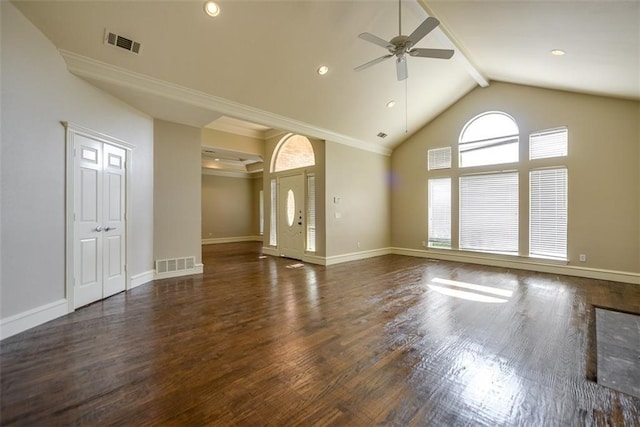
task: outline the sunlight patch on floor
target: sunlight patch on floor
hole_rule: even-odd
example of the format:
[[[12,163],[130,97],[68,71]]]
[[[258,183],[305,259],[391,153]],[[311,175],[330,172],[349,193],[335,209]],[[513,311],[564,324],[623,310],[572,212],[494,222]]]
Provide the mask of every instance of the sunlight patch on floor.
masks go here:
[[[458,287],[481,292],[509,298],[513,295],[513,292],[509,290],[494,287],[479,285],[457,281],[439,278],[435,278],[431,281],[440,284]]]
[[[445,279],[439,278],[435,278],[427,286],[431,289],[442,294],[468,300],[489,303],[506,303],[513,294],[512,291],[504,289]],[[437,285],[432,283],[437,283]]]
[[[498,298],[481,294],[443,287],[429,284],[428,287],[433,290],[442,294],[459,298],[469,300],[481,302],[492,303],[504,303],[508,301],[506,299]]]

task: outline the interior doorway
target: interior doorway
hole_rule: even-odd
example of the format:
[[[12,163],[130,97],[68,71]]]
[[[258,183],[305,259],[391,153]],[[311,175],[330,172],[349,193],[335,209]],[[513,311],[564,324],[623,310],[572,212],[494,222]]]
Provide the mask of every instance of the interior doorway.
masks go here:
[[[127,288],[127,212],[128,166],[130,162],[130,146],[112,138],[75,126],[67,124],[67,263],[67,296],[70,312],[74,309],[123,291]]]

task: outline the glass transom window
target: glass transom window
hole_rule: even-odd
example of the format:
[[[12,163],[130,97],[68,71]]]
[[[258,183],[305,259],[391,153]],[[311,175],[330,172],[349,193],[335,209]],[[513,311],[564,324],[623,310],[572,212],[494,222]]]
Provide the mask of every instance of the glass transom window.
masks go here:
[[[459,167],[468,167],[519,162],[519,130],[514,118],[502,112],[487,112],[475,117],[467,123],[460,134],[459,143]]]
[[[277,172],[311,166],[315,166],[315,158],[313,148],[309,139],[301,135],[291,135],[283,141],[275,151],[275,161],[273,164],[273,172]]]

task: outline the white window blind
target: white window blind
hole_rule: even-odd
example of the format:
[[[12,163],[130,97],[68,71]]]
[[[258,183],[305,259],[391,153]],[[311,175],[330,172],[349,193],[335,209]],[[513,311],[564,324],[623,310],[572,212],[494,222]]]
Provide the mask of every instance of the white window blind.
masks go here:
[[[451,168],[451,147],[444,147],[442,148],[432,149],[428,150],[428,170],[447,169]]]
[[[516,134],[516,136],[505,137],[479,141],[468,142],[459,144],[460,156],[460,167],[467,167],[518,162],[519,138]]]
[[[464,176],[460,177],[460,208],[459,216],[460,248],[464,250],[518,254],[518,172],[505,172],[488,174]]]
[[[262,236],[264,233],[264,191],[260,189],[259,196],[259,234]]]
[[[315,176],[309,175],[307,178],[307,222],[307,251],[316,252],[316,203],[315,180]]]
[[[530,172],[530,256],[566,259],[567,253],[567,168],[562,168],[552,169],[534,170]]]
[[[559,128],[555,129],[537,132],[531,134],[529,140],[530,159],[536,159],[556,157],[567,156],[568,150],[568,128]]]
[[[271,199],[270,214],[270,238],[269,243],[272,247],[277,245],[277,230],[276,226],[277,220],[277,186],[276,179],[271,179],[271,194],[270,201]]]
[[[439,178],[428,180],[428,246],[435,248],[451,248],[451,178]]]

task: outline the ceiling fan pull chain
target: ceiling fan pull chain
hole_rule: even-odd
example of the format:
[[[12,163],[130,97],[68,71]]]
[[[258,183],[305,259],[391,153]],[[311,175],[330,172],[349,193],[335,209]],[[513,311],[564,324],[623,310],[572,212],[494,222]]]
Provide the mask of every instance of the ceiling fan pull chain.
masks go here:
[[[409,133],[408,132],[408,79],[404,79],[405,85],[405,134]]]

